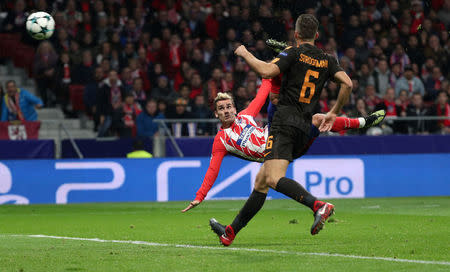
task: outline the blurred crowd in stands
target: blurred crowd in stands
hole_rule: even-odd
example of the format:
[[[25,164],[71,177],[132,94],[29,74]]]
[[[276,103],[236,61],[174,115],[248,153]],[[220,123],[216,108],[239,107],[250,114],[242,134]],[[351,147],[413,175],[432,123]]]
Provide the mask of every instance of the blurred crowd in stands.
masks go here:
[[[395,0],[324,0],[320,1],[270,0],[151,0],[62,0],[56,1],[6,0],[1,3],[1,32],[24,32],[23,41],[37,46],[32,74],[36,80],[38,93],[46,106],[61,105],[67,114],[72,114],[69,90],[73,85],[82,85],[84,112],[94,119],[99,136],[117,135],[122,136],[152,136],[159,130],[153,119],[173,118],[177,119],[214,117],[212,102],[218,92],[229,92],[233,94],[238,111],[243,109],[255,95],[262,80],[241,60],[232,53],[242,43],[259,59],[270,61],[275,55],[265,44],[266,39],[271,38],[292,43],[295,20],[300,13],[313,13],[320,21],[319,36],[316,45],[336,57],[352,79],[354,87],[350,102],[341,114],[349,116],[365,116],[376,109],[385,108],[388,116],[450,116],[449,96],[450,0],[411,1]],[[27,14],[37,10],[46,11],[54,17],[57,28],[51,40],[38,43],[26,35],[24,25]],[[450,133],[450,120],[386,122],[384,133]],[[330,81],[322,93],[317,112],[327,112],[336,100],[340,86]],[[211,124],[191,126],[181,125],[173,129],[176,135],[210,135],[215,132]],[[264,108],[260,117],[265,117]]]

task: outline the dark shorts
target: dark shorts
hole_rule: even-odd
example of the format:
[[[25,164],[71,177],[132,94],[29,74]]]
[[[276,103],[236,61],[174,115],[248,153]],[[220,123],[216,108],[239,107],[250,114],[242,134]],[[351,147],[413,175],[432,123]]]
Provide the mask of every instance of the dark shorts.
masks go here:
[[[272,126],[270,130],[268,138],[266,142],[266,148],[264,154],[264,161],[268,160],[277,159],[282,159],[287,160],[290,162],[304,155],[312,144],[317,136],[319,135],[319,131],[315,126],[311,125],[311,131],[308,135],[298,128],[290,126]]]

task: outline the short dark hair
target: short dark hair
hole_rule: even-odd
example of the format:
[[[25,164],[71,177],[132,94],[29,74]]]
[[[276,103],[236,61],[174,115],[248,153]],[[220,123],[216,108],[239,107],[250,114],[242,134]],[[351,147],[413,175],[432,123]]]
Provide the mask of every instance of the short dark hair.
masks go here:
[[[186,87],[189,88],[190,88],[188,84],[186,83],[181,83],[179,86],[179,90],[180,90]]]
[[[408,71],[408,70],[413,72],[413,69],[411,65],[405,65],[404,70],[405,72]]]
[[[313,15],[309,14],[303,14],[298,17],[298,18],[296,22],[295,29],[295,31],[299,33],[300,38],[306,40],[313,40],[318,30],[319,23],[318,21]]]
[[[141,77],[137,77],[133,79],[133,84],[137,81],[139,80],[143,82],[143,79]]]
[[[16,84],[15,80],[8,80],[7,82],[6,80],[5,87],[6,87],[11,83],[13,83],[15,86]]]

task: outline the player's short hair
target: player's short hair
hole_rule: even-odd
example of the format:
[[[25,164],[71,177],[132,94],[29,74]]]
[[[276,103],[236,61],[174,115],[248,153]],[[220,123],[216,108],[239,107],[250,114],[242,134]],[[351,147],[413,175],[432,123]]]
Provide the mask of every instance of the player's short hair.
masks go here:
[[[234,107],[234,102],[233,98],[230,94],[222,92],[219,92],[214,100],[214,107],[216,110],[217,106],[217,102],[225,100],[231,100]]]
[[[309,14],[303,14],[298,17],[298,18],[295,25],[295,31],[299,33],[300,38],[304,40],[313,40],[318,30],[319,23],[318,21],[313,15]]]

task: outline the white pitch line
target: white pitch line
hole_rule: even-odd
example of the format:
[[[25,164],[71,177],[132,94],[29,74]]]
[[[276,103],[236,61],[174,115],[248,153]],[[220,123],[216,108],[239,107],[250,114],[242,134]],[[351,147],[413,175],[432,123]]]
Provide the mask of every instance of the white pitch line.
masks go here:
[[[0,236],[20,237],[37,238],[60,239],[68,240],[87,241],[106,243],[115,243],[128,244],[143,245],[159,247],[166,247],[185,248],[200,249],[217,250],[236,251],[266,253],[298,255],[333,257],[349,258],[353,259],[376,260],[405,263],[426,264],[443,265],[450,266],[450,262],[444,261],[435,261],[419,260],[403,259],[383,257],[376,257],[352,255],[348,255],[336,253],[326,253],[304,252],[277,250],[250,248],[237,248],[204,246],[192,245],[175,244],[157,243],[144,241],[122,240],[107,240],[96,238],[65,237],[61,236],[37,235],[8,234],[2,235],[0,233]]]

